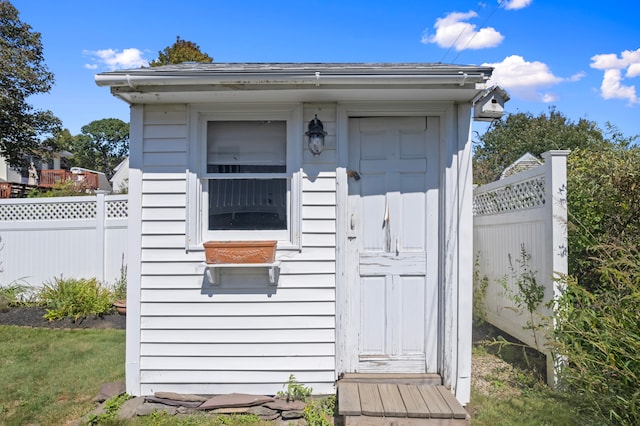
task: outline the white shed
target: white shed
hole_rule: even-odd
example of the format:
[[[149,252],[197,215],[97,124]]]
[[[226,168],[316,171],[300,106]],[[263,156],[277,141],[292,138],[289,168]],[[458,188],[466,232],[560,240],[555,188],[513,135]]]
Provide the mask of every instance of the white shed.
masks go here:
[[[98,73],[96,84],[110,87],[112,94],[131,105],[131,140],[129,171],[129,238],[126,377],[128,394],[146,395],[161,391],[213,394],[236,392],[276,394],[292,374],[316,393],[331,393],[340,374],[350,372],[438,373],[462,404],[469,401],[471,365],[472,247],[471,119],[474,99],[480,98],[493,69],[487,67],[432,64],[262,64],[187,64]],[[211,240],[277,240],[276,262],[267,266],[226,265],[207,275],[202,243]],[[316,117],[323,126],[324,145],[307,142]]]

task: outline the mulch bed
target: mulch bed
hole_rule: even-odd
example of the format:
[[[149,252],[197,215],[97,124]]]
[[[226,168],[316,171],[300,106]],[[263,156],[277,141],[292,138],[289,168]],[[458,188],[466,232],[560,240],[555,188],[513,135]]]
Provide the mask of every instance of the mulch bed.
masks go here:
[[[71,317],[60,320],[50,321],[42,317],[46,314],[46,309],[42,307],[10,307],[6,312],[0,311],[0,325],[10,325],[47,328],[68,329],[125,329],[126,325],[126,316],[115,313],[99,317],[91,316],[74,321]]]

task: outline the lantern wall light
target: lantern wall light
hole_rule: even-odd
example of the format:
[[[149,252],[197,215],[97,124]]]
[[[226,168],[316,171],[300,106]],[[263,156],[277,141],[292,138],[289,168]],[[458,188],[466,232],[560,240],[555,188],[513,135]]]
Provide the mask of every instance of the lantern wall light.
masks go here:
[[[324,130],[322,122],[318,119],[316,114],[313,120],[309,121],[308,130],[305,134],[308,138],[308,146],[310,151],[314,156],[318,155],[323,152],[325,143],[324,140],[327,133]]]

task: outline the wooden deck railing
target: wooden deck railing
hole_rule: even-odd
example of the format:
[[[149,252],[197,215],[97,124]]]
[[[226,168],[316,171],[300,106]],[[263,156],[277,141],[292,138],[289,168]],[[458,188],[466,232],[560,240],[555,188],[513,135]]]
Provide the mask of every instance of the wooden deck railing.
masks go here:
[[[81,186],[84,188],[93,190],[98,189],[98,174],[88,172],[78,173],[72,173],[66,170],[42,170],[40,174],[40,180],[39,184],[41,187],[50,188],[59,182],[64,181],[73,181],[76,186]]]

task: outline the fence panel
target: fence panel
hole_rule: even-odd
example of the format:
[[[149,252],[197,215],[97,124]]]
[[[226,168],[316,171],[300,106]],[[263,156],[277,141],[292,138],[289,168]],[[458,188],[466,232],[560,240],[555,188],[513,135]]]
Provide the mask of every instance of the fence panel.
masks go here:
[[[486,281],[487,285],[483,299],[485,317],[488,322],[525,343],[547,353],[547,377],[550,382],[555,381],[553,360],[548,352],[546,335],[550,321],[550,311],[546,304],[555,298],[559,289],[555,278],[560,274],[566,274],[568,249],[567,234],[567,213],[566,158],[569,151],[549,151],[543,155],[545,164],[474,189],[474,252],[477,257],[475,276]],[[532,283],[543,287],[544,297],[532,314],[522,302],[523,287],[531,287]]]
[[[121,267],[127,263],[127,195],[98,196],[20,199],[0,199],[0,286],[18,282],[37,287],[56,277],[95,278],[111,285],[120,275]]]

